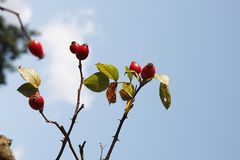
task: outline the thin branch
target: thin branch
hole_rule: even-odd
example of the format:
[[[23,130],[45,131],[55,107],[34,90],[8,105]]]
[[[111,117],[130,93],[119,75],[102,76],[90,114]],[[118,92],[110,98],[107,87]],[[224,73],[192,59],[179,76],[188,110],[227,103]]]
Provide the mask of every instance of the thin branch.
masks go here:
[[[123,124],[127,117],[127,112],[124,112],[124,113],[121,119],[120,118],[120,122],[116,132],[114,136],[113,137],[112,143],[105,158],[103,159],[105,160],[109,160],[110,157],[116,142],[119,141],[118,136],[119,138],[119,134],[121,130]]]
[[[124,122],[127,118],[127,116],[129,112],[127,111],[126,110],[123,114],[121,120],[120,118],[120,122],[114,136],[113,135],[113,139],[110,147],[105,158],[103,159],[105,160],[109,160],[115,145],[118,140],[119,142],[119,138],[118,138],[122,127]],[[137,94],[140,90],[146,83],[145,81],[142,81],[139,86],[135,91],[134,95],[133,96],[130,100],[132,103],[135,101],[135,98]],[[132,105],[131,108],[133,107],[133,104],[130,105]]]
[[[43,110],[38,111],[40,112],[40,113],[47,123],[49,123],[53,124],[64,134],[66,132],[63,126],[61,126],[55,121],[49,120],[45,115],[43,112]],[[65,132],[64,133],[64,131],[65,131]]]
[[[101,153],[100,154],[100,160],[104,160],[102,159],[103,153],[103,151],[106,146],[107,145],[103,146],[100,142]]]
[[[62,141],[62,145],[60,150],[57,156],[56,160],[59,160],[62,155],[63,152],[65,148],[67,141],[68,143],[68,138],[67,137],[70,137],[71,132],[76,121],[78,113],[84,108],[84,105],[82,104],[77,113],[74,113],[71,123],[71,124],[67,133],[67,136],[66,135]]]
[[[62,125],[60,125],[55,121],[49,120],[45,115],[43,112],[43,110],[38,111],[40,112],[40,113],[47,123],[54,124],[61,132],[66,138],[69,144],[69,146],[76,160],[78,160],[78,157],[74,149],[70,139],[66,131]]]
[[[77,102],[76,106],[75,113],[78,112],[80,104],[80,97],[81,91],[83,84],[84,79],[82,71],[82,64],[80,59],[79,61],[79,65],[78,66],[80,73],[80,84],[78,90],[77,98]]]
[[[84,108],[84,104],[83,103],[80,107],[80,96],[83,83],[84,80],[82,70],[82,65],[80,59],[79,61],[79,65],[80,77],[81,81],[80,79],[80,84],[78,89],[77,100],[76,108],[74,113],[72,119],[70,126],[67,133],[68,137],[70,137],[71,132],[75,123],[79,112]],[[56,160],[60,159],[60,157],[61,157],[64,150],[67,142],[67,138],[65,136],[64,139],[63,139],[61,148],[57,156]]]
[[[7,8],[0,6],[0,10],[8,12],[14,14],[17,18],[20,24],[21,28],[21,29],[24,33],[28,40],[30,41],[31,39],[24,26],[22,21],[20,17],[20,14],[19,13]]]
[[[82,145],[79,145],[79,148],[81,160],[84,160],[84,147],[86,143],[86,141],[84,141]]]

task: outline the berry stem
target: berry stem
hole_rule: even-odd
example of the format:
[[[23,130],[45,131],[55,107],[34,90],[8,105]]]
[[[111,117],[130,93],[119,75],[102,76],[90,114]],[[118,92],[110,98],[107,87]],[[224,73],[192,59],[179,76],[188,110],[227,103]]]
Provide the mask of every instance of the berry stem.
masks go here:
[[[82,64],[80,59],[79,61],[79,65],[78,66],[80,73],[80,83],[77,96],[77,102],[76,106],[75,113],[78,112],[80,104],[80,97],[81,91],[83,84],[84,79],[82,69]]]
[[[83,83],[84,80],[82,70],[82,64],[80,60],[79,61],[79,65],[78,65],[80,73],[80,78],[81,78],[79,87],[77,95],[77,102],[75,111],[71,120],[72,120],[69,128],[67,134],[67,135],[69,138],[72,131],[73,127],[75,123],[79,112],[84,108],[84,104],[83,103],[80,107],[80,96]],[[60,150],[57,156],[56,160],[60,159],[60,157],[61,157],[66,145],[67,141],[67,137],[65,136],[62,142],[62,145]],[[82,154],[81,157],[83,156]]]
[[[123,125],[125,120],[126,120],[129,112],[127,111],[126,110],[123,114],[121,120],[120,118],[120,122],[114,136],[113,135],[113,139],[110,147],[105,158],[103,159],[105,160],[109,160],[115,145],[118,140],[119,142],[119,138],[118,138]],[[133,108],[133,102],[135,101],[135,98],[137,94],[140,90],[146,83],[140,83],[139,88],[138,86],[133,96],[130,100],[132,102],[131,106],[132,105]]]
[[[0,6],[0,10],[8,12],[14,14],[17,18],[20,24],[21,28],[21,29],[24,33],[28,40],[31,41],[31,39],[24,26],[20,17],[20,14],[19,13],[7,8]]]

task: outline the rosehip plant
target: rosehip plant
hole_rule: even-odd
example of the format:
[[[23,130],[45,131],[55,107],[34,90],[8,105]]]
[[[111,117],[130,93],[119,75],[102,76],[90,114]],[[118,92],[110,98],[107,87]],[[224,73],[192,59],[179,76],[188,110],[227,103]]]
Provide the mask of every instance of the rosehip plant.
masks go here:
[[[127,65],[125,68],[125,75],[126,73],[130,81],[123,82],[119,80],[119,71],[114,65],[108,64],[97,63],[96,66],[99,72],[94,73],[84,80],[84,85],[89,89],[94,92],[102,92],[106,90],[106,96],[108,100],[109,104],[116,102],[116,92],[119,93],[123,101],[126,101],[125,109],[124,111],[118,127],[113,138],[111,145],[104,160],[109,160],[112,153],[114,147],[119,138],[118,139],[123,124],[128,115],[129,111],[133,108],[136,97],[139,91],[151,81],[155,78],[160,81],[159,94],[163,104],[167,110],[170,106],[171,102],[171,98],[168,87],[169,79],[167,75],[156,74],[154,65],[152,63],[148,63],[141,71],[141,69],[140,65],[133,61],[130,65],[130,69]],[[133,84],[132,78],[135,77],[137,81],[137,84]],[[122,86],[118,92],[117,91],[118,84],[122,84]],[[141,72],[141,78],[138,74]]]
[[[160,83],[158,92],[163,105],[167,109],[169,109],[171,102],[171,98],[169,90],[169,77],[166,75],[156,73],[156,69],[153,63],[148,63],[142,68],[136,61],[132,61],[129,66],[125,66],[125,73],[124,75],[128,77],[128,81],[120,81],[119,71],[117,67],[111,64],[101,63],[96,63],[97,71],[85,79],[82,70],[82,60],[85,60],[89,54],[89,48],[87,44],[80,44],[75,41],[72,41],[69,47],[71,53],[75,54],[76,58],[79,62],[78,66],[80,74],[80,83],[77,94],[77,103],[71,119],[71,123],[66,131],[65,126],[61,125],[57,122],[48,119],[44,112],[47,106],[44,106],[44,99],[39,90],[41,82],[40,76],[35,70],[20,66],[18,70],[21,76],[26,82],[20,86],[17,90],[26,97],[28,98],[29,106],[34,110],[39,112],[46,122],[55,125],[63,135],[62,145],[59,152],[56,157],[56,160],[60,159],[67,143],[76,160],[84,160],[84,148],[86,141],[78,145],[80,155],[77,154],[71,141],[70,136],[79,113],[84,108],[84,104],[80,104],[81,92],[83,85],[93,92],[105,92],[109,104],[116,103],[117,101],[117,94],[119,94],[122,101],[125,101],[125,105],[122,116],[119,124],[114,135],[110,146],[105,156],[103,157],[103,148],[100,144],[101,150],[100,160],[109,160],[116,143],[119,139],[121,129],[129,113],[134,106],[137,95],[143,87],[147,86],[153,79],[157,79]],[[40,42],[36,40],[31,40],[27,33],[25,33],[29,41],[28,46],[31,53],[41,59],[44,56],[43,49]],[[18,16],[23,32],[25,31],[20,18],[17,13],[8,9],[4,9]]]
[[[23,79],[27,82],[20,86],[17,90],[24,95],[24,96],[29,98],[29,101],[28,101],[31,108],[35,110],[39,110],[39,111],[43,110],[44,104],[44,99],[40,94],[39,89],[38,89],[41,83],[41,81],[40,77],[38,73],[31,69],[25,68],[21,66],[19,66],[18,70]]]
[[[84,107],[83,103],[80,107],[80,97],[82,85],[86,86],[89,89],[94,92],[102,92],[106,91],[106,97],[110,105],[117,102],[117,94],[119,94],[122,100],[126,102],[125,104],[125,108],[118,127],[113,137],[112,142],[106,155],[103,159],[105,160],[109,160],[115,145],[119,138],[119,135],[124,122],[127,118],[128,114],[133,107],[137,95],[141,89],[154,79],[156,79],[160,81],[159,91],[160,99],[167,110],[170,106],[171,102],[171,98],[168,87],[169,79],[167,75],[157,74],[155,72],[155,68],[153,63],[148,63],[142,70],[139,64],[135,61],[131,62],[130,66],[125,66],[125,74],[128,78],[128,81],[120,81],[119,70],[115,66],[111,64],[97,63],[96,66],[98,71],[94,73],[85,79],[83,77],[81,60],[78,58],[79,62],[80,75],[81,77],[80,86],[78,90],[78,99],[75,111],[73,115],[72,122],[68,131],[66,131],[64,126],[60,125],[55,121],[48,120],[44,114],[43,109],[44,101],[38,89],[40,85],[41,81],[40,77],[34,70],[22,67],[21,65],[19,68],[19,72],[23,79],[28,82],[18,88],[18,91],[27,97],[29,97],[29,105],[35,110],[39,110],[40,113],[46,121],[46,122],[51,123],[57,126],[64,136],[62,146],[58,155],[56,159],[60,158],[67,142],[69,143],[69,146],[75,158],[78,159],[78,156],[75,151],[72,145],[71,141],[69,137],[78,114]],[[70,46],[70,52],[75,52],[80,45],[77,45],[77,42],[72,42]],[[82,145],[79,145],[80,154],[80,158],[83,160],[84,152],[83,153],[84,146],[86,142],[84,141]],[[118,91],[119,85],[122,85]],[[135,77],[136,81],[132,81]],[[77,52],[74,54],[78,54],[80,52]],[[138,75],[141,73],[141,76]]]

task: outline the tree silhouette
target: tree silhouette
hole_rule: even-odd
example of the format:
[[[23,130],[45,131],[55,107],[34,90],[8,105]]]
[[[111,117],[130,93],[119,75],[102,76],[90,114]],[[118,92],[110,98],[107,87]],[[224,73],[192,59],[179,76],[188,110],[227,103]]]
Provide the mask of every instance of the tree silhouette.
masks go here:
[[[23,54],[27,52],[27,39],[26,35],[22,30],[21,28],[16,25],[11,24],[7,24],[6,19],[5,21],[4,17],[0,16],[0,85],[6,84],[6,72],[9,71],[15,71],[13,64],[13,61],[20,57]],[[39,33],[38,32],[31,30],[30,30],[25,27],[26,31],[29,35],[36,35]],[[0,10],[4,10],[1,7],[1,6],[0,7]],[[3,2],[4,1],[0,1],[0,4]]]

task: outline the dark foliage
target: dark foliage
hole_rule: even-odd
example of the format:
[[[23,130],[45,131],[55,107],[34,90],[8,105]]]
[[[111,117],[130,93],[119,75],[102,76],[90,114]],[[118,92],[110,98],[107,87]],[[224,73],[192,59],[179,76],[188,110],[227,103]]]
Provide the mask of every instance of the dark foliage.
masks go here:
[[[20,57],[23,54],[27,52],[27,39],[21,29],[17,26],[9,24],[7,24],[4,18],[5,17],[0,16],[0,85],[6,84],[6,72],[9,71],[14,71],[13,61]],[[30,31],[26,29],[30,36],[31,35],[36,35],[37,33],[38,32],[32,31]]]

